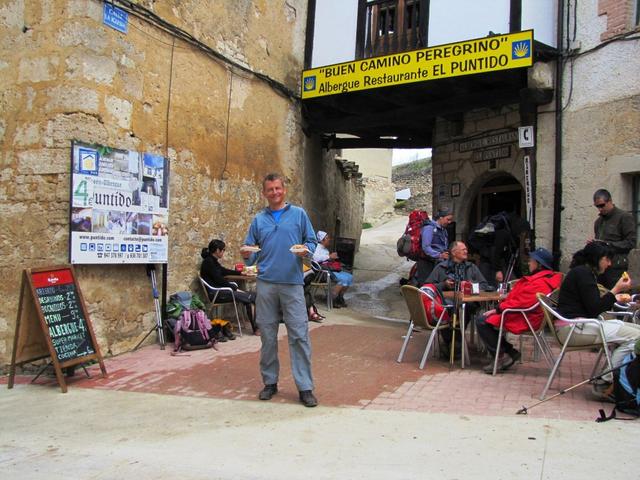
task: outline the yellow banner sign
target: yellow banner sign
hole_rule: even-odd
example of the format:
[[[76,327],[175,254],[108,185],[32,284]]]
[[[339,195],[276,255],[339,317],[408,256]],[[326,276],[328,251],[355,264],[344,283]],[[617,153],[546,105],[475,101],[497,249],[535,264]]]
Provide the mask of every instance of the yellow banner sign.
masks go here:
[[[533,62],[533,29],[512,34],[499,35],[438,46],[368,59],[310,69],[302,71],[302,98],[306,99],[349,92],[416,82],[531,66]]]

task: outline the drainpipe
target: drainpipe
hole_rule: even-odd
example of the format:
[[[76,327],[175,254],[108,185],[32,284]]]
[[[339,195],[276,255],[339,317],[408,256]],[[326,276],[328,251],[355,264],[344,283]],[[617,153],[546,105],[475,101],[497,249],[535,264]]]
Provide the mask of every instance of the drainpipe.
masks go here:
[[[555,154],[554,187],[553,224],[552,250],[554,257],[554,270],[559,270],[559,261],[561,257],[560,242],[560,236],[562,205],[562,95],[563,73],[563,36],[564,0],[558,0],[557,25],[557,48],[559,53],[556,63],[555,87],[556,91],[555,118]]]

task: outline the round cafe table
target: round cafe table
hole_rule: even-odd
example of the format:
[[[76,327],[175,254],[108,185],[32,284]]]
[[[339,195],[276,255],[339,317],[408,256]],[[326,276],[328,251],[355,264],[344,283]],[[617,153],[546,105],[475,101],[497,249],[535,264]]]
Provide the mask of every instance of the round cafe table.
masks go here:
[[[257,275],[244,275],[239,273],[232,275],[228,275],[224,277],[227,281],[237,282],[240,289],[248,291],[253,290],[257,277]]]
[[[456,312],[461,326],[466,325],[466,320],[465,313],[467,304],[476,303],[482,303],[488,306],[497,302],[498,302],[506,296],[495,292],[481,292],[478,294],[474,294],[466,295],[461,292],[457,292],[459,303],[459,312]],[[452,291],[442,292],[445,298],[452,300],[456,299],[456,293]],[[474,332],[475,326],[472,320],[470,327],[470,344],[474,346]],[[463,346],[461,353],[461,368],[465,368],[465,349]],[[451,350],[452,354],[450,361],[453,365],[453,354],[455,347],[454,342],[455,334],[452,338]],[[464,336],[464,332],[461,328],[461,335]]]

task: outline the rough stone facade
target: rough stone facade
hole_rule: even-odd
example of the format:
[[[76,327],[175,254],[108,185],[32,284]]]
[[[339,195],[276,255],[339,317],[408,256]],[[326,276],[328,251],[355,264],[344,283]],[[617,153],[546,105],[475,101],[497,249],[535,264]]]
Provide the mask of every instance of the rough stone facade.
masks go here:
[[[481,159],[483,148],[461,149],[461,143],[483,137],[511,132],[521,124],[517,104],[491,109],[479,109],[464,113],[462,132],[457,134],[455,125],[444,119],[439,119],[436,124],[435,137],[435,147],[432,152],[433,164],[433,208],[449,207],[453,210],[456,223],[456,236],[460,239],[466,238],[472,225],[469,224],[471,209],[482,187],[488,182],[495,178],[507,175],[514,177],[520,184],[524,185],[524,170],[522,160],[523,154],[517,145],[517,141],[499,145],[509,147],[510,156],[489,161]],[[459,184],[459,196],[452,196],[452,184]]]
[[[410,164],[394,167],[393,180],[396,191],[408,188],[411,190],[411,197],[406,201],[405,206],[398,210],[404,213],[407,213],[415,209],[419,209],[426,210],[431,217],[433,210],[432,193],[432,174],[430,168],[416,171],[412,168]]]
[[[364,187],[364,203],[363,222],[375,225],[384,221],[394,214],[393,206],[395,201],[395,189],[391,179],[392,150],[386,149],[350,149],[342,152],[343,156],[357,164],[361,173]]]
[[[334,195],[345,205],[361,193],[354,182],[344,180],[333,161],[322,165],[320,144],[302,133],[299,103],[261,79],[215,58],[131,13],[127,35],[102,25],[102,0],[7,0],[0,5],[0,190],[0,269],[3,279],[0,294],[0,366],[10,360],[22,269],[68,263],[70,142],[74,140],[166,155],[171,161],[168,292],[197,287],[194,279],[200,263],[199,251],[211,238],[223,237],[228,244],[227,262],[233,264],[253,214],[265,204],[260,194],[262,177],[269,171],[281,171],[290,179],[289,200],[308,207],[316,226],[342,215],[339,205],[315,206],[318,200]],[[274,2],[241,0],[221,4],[194,0],[146,1],[136,2],[225,56],[282,84],[291,91],[298,91],[299,73],[303,66],[307,1]],[[154,323],[152,296],[144,265],[132,266],[77,266],[77,274],[103,354],[115,354],[133,347]],[[343,228],[358,236],[361,221],[355,213],[342,219]],[[316,169],[324,170],[321,183],[307,180]]]
[[[362,221],[364,209],[364,188],[361,178],[361,174],[354,175],[352,169],[345,170],[343,166],[345,162],[339,155],[340,151],[331,150],[323,152],[322,161],[308,164],[305,179],[305,193],[310,200],[307,206],[307,210],[311,218],[315,230],[325,230],[334,237],[345,237],[355,239],[357,251],[362,229]]]
[[[373,226],[383,222],[393,216],[394,212],[393,206],[395,202],[395,189],[389,178],[374,176],[368,176],[363,178],[363,182],[365,187],[365,199],[364,206],[363,221]]]

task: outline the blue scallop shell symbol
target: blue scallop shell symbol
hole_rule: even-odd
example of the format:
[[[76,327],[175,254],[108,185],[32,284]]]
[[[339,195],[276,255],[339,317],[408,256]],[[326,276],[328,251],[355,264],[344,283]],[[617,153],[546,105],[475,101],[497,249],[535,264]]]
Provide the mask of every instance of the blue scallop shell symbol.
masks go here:
[[[315,90],[316,86],[316,77],[315,75],[313,76],[306,77],[304,78],[303,87],[305,92]]]
[[[512,59],[516,60],[529,58],[531,55],[531,40],[521,40],[523,41],[513,42],[512,47]]]

